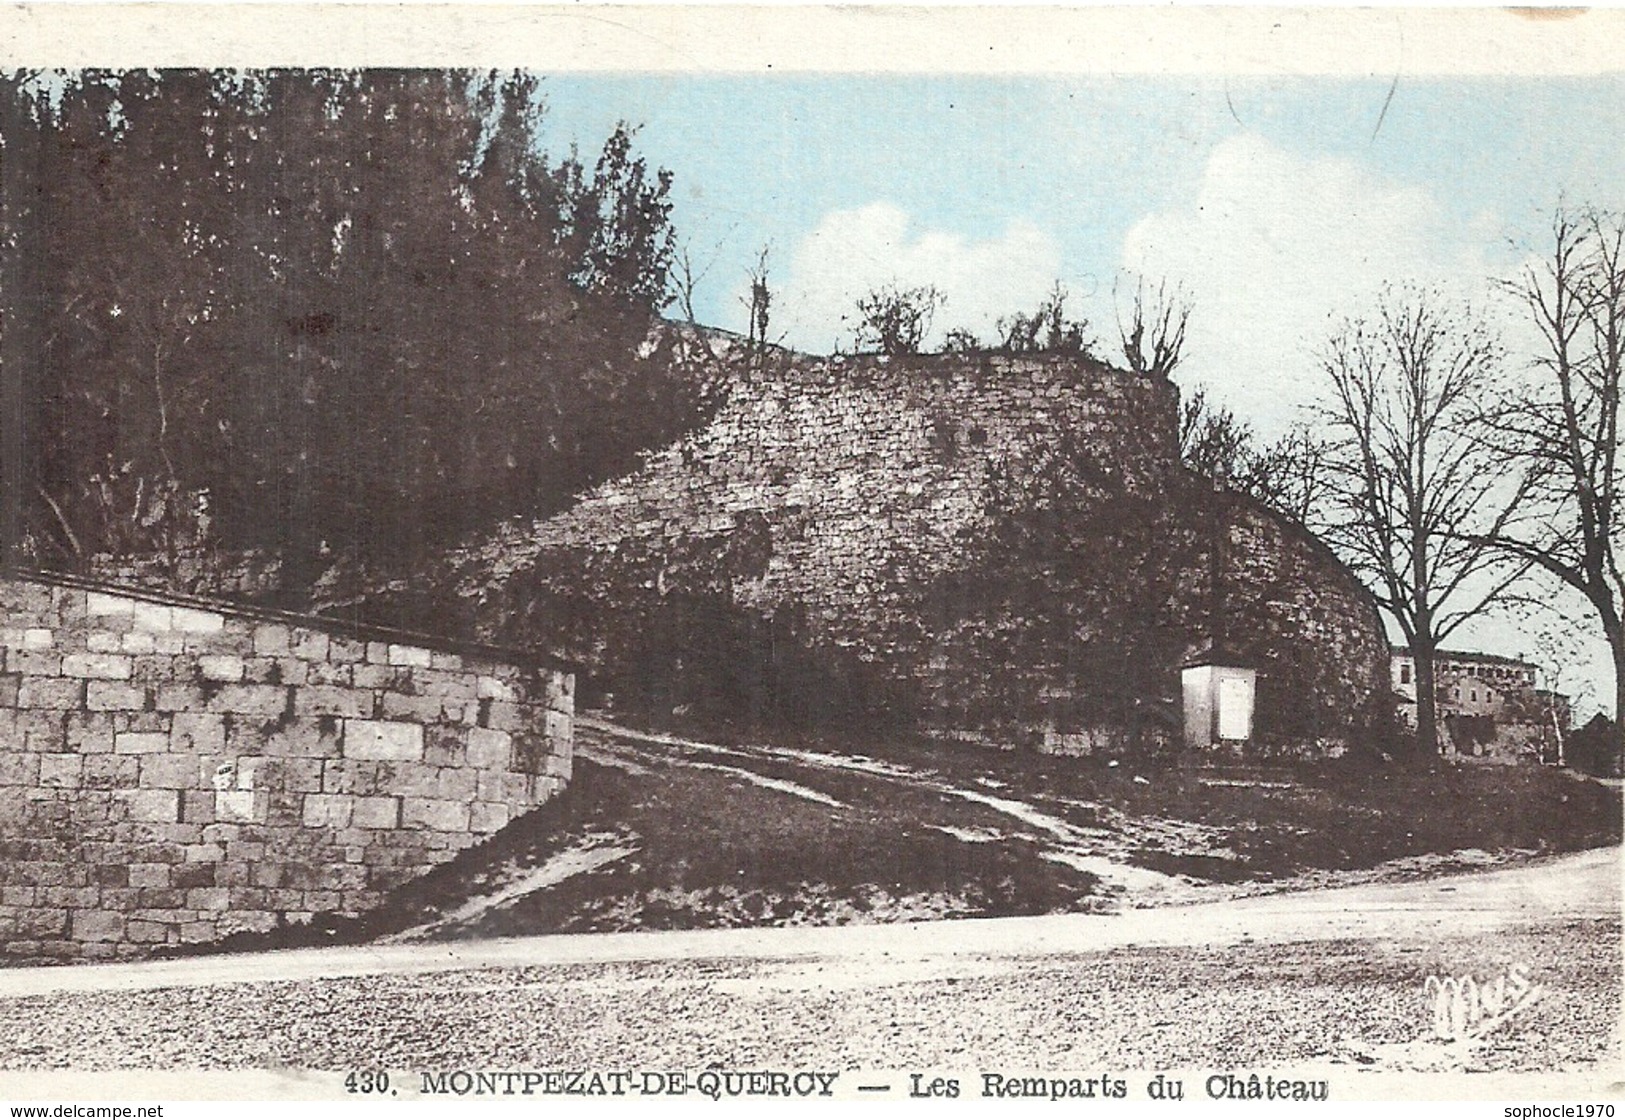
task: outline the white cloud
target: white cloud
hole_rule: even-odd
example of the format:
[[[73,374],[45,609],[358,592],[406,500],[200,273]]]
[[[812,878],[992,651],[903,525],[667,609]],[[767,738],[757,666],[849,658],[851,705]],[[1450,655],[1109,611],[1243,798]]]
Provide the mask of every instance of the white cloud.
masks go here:
[[[1221,399],[1265,434],[1273,434],[1294,420],[1294,405],[1311,395],[1317,380],[1311,352],[1340,317],[1369,310],[1384,282],[1413,282],[1438,287],[1449,297],[1482,303],[1489,271],[1481,221],[1461,229],[1427,190],[1385,179],[1346,158],[1302,158],[1245,134],[1222,141],[1212,152],[1196,197],[1191,203],[1145,217],[1131,228],[1123,243],[1123,266],[1154,283],[1164,278],[1183,285],[1195,308],[1188,333],[1184,382],[1207,382]]]
[[[932,343],[949,327],[964,327],[990,338],[997,317],[1037,305],[1060,274],[1060,253],[1051,239],[1030,222],[1014,221],[996,238],[975,242],[941,230],[917,229],[907,213],[889,203],[877,202],[855,209],[832,211],[792,250],[782,284],[776,284],[771,333],[784,333],[786,344],[818,353],[852,345],[855,301],[872,289],[893,284],[903,287],[934,285],[947,299],[935,317]]]

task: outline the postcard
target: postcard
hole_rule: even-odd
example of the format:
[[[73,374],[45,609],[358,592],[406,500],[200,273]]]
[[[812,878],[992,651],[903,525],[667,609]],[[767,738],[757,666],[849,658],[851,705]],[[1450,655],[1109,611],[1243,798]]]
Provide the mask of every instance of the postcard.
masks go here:
[[[1621,705],[1625,700],[1625,474],[1618,417],[1625,336],[1625,16],[1607,9],[491,6],[16,4],[0,14],[0,1100],[15,1116],[144,1118],[210,1101],[652,1108],[740,1101],[1065,1102],[1148,1111],[1389,1099],[1505,1102],[1507,1117],[1610,1117],[1621,1080]]]

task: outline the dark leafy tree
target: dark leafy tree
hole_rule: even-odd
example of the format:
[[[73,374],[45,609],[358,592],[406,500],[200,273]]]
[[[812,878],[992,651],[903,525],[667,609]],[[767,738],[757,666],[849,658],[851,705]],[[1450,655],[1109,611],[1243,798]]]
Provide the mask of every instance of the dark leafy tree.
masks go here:
[[[1214,404],[1208,399],[1205,388],[1199,387],[1184,395],[1181,401],[1179,439],[1181,458],[1185,465],[1205,476],[1222,480],[1240,489],[1253,466],[1255,440],[1250,426],[1236,418],[1231,410]]]
[[[23,557],[26,497],[32,486],[29,434],[36,430],[34,406],[44,345],[43,312],[49,301],[40,267],[44,249],[46,214],[42,189],[49,178],[46,160],[52,146],[47,132],[52,121],[35,74],[0,74],[0,300],[0,466],[0,562],[14,563]]]
[[[53,111],[8,124],[6,142],[39,147],[39,285],[4,284],[5,316],[38,324],[40,364],[29,429],[38,434],[27,518],[42,560],[77,565],[98,554],[217,544],[280,556],[290,594],[299,599],[339,557],[403,569],[473,526],[560,507],[578,489],[629,465],[639,450],[683,430],[705,407],[705,389],[656,328],[670,261],[669,175],[650,171],[620,128],[591,172],[569,161],[549,168],[536,141],[541,105],[534,78],[447,71],[270,71],[241,73],[173,71],[68,74]]]
[[[623,121],[608,138],[590,176],[574,154],[557,171],[559,210],[558,236],[570,262],[570,278],[585,291],[605,294],[659,308],[670,302],[669,278],[676,247],[670,224],[672,174],[664,169],[651,173],[644,158],[633,156],[632,141],[636,130]]]
[[[217,180],[208,174],[206,146],[214,139],[213,84],[200,74],[173,75],[168,97],[154,95],[164,77],[142,72],[122,75],[85,75],[38,124],[54,170],[39,199],[48,231],[40,250],[41,374],[32,393],[38,454],[32,458],[36,551],[50,552],[52,542],[78,560],[82,551],[122,551],[166,541],[174,548],[199,529],[183,525],[199,504],[183,492],[197,482],[188,473],[203,451],[203,432],[226,307],[219,253],[214,252]],[[200,184],[188,198],[175,184],[186,179]]]

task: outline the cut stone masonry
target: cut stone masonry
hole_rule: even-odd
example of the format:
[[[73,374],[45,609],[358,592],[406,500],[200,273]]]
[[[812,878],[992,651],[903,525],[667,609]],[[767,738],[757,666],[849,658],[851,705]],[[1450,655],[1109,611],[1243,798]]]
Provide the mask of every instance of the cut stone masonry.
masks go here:
[[[335,630],[324,620],[261,615],[37,576],[0,578],[0,935],[11,960],[121,958],[309,920],[319,913],[360,914],[390,892],[561,791],[571,775],[574,676],[568,669],[490,650],[449,650]]]

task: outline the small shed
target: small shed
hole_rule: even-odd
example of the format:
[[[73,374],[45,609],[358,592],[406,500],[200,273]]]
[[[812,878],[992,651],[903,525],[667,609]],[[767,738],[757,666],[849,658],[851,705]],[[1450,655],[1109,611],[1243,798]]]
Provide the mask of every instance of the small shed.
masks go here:
[[[1257,671],[1242,659],[1224,650],[1211,650],[1188,661],[1182,670],[1182,687],[1185,745],[1190,748],[1208,749],[1219,745],[1236,746],[1248,744],[1253,736]]]

